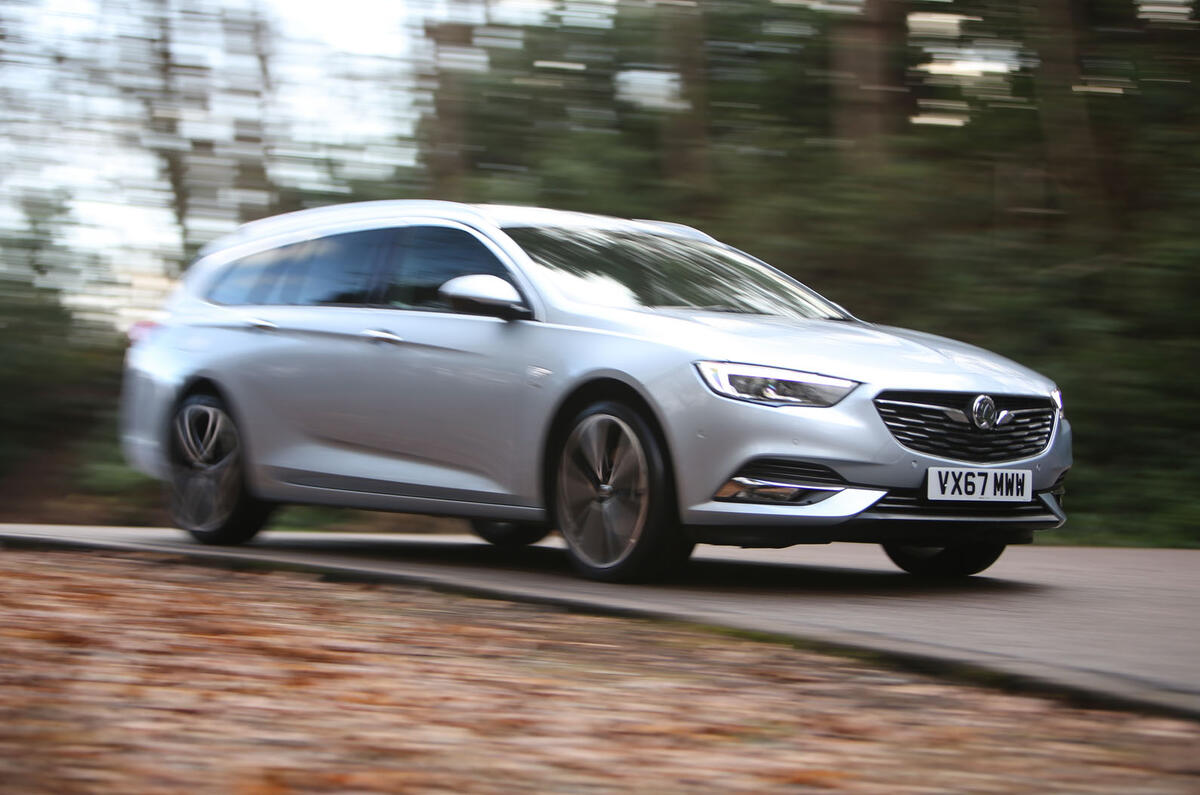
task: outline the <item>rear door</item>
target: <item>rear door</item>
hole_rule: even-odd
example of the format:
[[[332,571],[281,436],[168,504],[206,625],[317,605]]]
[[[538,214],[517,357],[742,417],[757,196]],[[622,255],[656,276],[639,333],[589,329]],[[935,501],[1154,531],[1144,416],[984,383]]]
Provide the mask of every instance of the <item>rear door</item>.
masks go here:
[[[247,259],[243,275],[233,269],[211,290],[210,299],[235,298],[249,286],[245,299],[234,307],[243,334],[252,340],[240,346],[219,381],[229,385],[247,421],[254,461],[272,470],[267,474],[289,482],[299,482],[305,472],[336,475],[363,469],[364,448],[369,448],[377,441],[372,393],[374,374],[381,365],[381,353],[370,333],[380,311],[369,304],[376,285],[378,266],[389,252],[395,237],[392,229],[372,229],[334,234],[286,246]]]

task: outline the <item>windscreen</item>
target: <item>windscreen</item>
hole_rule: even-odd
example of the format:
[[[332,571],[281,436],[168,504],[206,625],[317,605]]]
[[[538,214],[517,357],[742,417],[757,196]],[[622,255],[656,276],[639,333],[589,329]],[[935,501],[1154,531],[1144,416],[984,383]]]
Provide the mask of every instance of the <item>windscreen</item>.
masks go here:
[[[692,309],[805,318],[846,319],[846,315],[833,304],[789,278],[736,251],[702,240],[626,230],[554,227],[517,227],[504,229],[565,296],[577,302],[617,308],[661,308]]]

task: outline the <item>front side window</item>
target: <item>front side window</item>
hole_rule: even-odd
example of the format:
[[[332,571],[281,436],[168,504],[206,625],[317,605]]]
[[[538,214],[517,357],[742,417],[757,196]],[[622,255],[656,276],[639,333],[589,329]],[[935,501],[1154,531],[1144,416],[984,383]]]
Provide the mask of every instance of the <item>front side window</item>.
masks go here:
[[[517,227],[504,229],[565,296],[581,303],[618,308],[655,308],[694,309],[805,318],[846,319],[846,315],[829,301],[787,277],[734,250],[701,240],[635,231],[594,228]]]
[[[511,282],[505,267],[481,241],[466,231],[447,227],[418,226],[401,229],[400,243],[392,270],[384,286],[383,304],[398,308],[449,311],[450,305],[439,296],[438,289],[449,280],[463,275],[488,274],[497,276]]]

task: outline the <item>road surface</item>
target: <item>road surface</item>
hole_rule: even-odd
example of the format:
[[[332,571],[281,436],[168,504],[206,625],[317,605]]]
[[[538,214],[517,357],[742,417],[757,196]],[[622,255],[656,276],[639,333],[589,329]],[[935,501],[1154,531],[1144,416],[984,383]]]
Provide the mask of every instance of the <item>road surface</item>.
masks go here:
[[[897,571],[876,546],[840,544],[767,551],[700,546],[686,573],[671,583],[654,585],[611,585],[577,579],[553,541],[509,553],[467,536],[352,534],[267,531],[247,546],[225,549],[200,546],[177,530],[0,524],[0,540],[52,542],[275,562],[442,587],[508,598],[698,622],[877,652],[891,657],[971,666],[1035,684],[1200,717],[1200,550],[1013,547],[984,575],[953,584],[923,584]]]

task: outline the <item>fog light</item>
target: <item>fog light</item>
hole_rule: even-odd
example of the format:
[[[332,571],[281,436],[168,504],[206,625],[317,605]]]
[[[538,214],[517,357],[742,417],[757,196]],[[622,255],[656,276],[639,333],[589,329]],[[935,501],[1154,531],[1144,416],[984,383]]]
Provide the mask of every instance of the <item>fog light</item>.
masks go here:
[[[845,489],[841,487],[777,482],[738,476],[731,479],[716,492],[713,498],[723,501],[748,502],[768,504],[809,505],[822,501]]]

